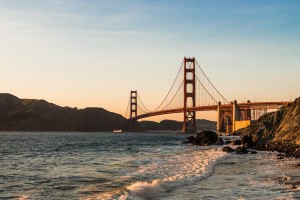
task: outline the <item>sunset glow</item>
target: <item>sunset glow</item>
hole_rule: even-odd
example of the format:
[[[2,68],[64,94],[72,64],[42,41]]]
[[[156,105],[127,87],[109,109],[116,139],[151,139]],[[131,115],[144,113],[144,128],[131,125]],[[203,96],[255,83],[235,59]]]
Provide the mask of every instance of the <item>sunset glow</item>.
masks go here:
[[[101,107],[124,115],[128,100],[130,90],[138,90],[149,108],[154,108],[160,103],[170,86],[175,76],[184,56],[195,57],[212,81],[227,99],[241,102],[250,101],[288,101],[296,98],[300,90],[300,36],[300,3],[296,1],[225,1],[150,1],[82,1],[78,0],[52,1],[42,1],[0,0],[0,72],[2,76],[0,80],[1,91],[13,94],[21,98],[32,98],[45,99],[58,105],[82,108],[87,107]],[[199,117],[213,119],[215,114],[201,113]],[[181,119],[172,115],[155,118],[157,120],[168,118]]]

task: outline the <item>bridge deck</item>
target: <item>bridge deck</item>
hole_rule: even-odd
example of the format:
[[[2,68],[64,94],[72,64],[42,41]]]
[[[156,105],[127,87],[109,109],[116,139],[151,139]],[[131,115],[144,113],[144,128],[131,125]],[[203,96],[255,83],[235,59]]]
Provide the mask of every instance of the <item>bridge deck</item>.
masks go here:
[[[289,102],[283,101],[281,102],[261,102],[239,103],[238,105],[239,109],[258,109],[264,107],[262,108],[269,109],[277,109],[286,104],[291,103]],[[175,109],[171,109],[159,111],[151,112],[140,115],[137,116],[132,118],[134,120],[138,120],[144,118],[161,115],[168,114],[176,113],[180,113],[184,112],[184,109],[182,108],[177,108]],[[187,111],[217,111],[217,105],[210,105],[208,106],[201,106],[191,107],[187,108]],[[224,104],[220,106],[220,110],[228,110],[232,109],[233,105],[231,104]]]

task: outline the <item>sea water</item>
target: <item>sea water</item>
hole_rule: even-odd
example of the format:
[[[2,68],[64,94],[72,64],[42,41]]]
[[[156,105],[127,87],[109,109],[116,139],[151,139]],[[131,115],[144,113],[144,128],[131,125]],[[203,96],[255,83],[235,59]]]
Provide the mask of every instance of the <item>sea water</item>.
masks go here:
[[[267,152],[260,152],[256,154],[242,155],[224,153],[219,146],[202,147],[180,144],[188,135],[172,133],[96,133],[74,132],[0,132],[0,199],[90,199],[135,199],[217,199],[300,199],[300,194],[298,189],[287,184],[291,178],[290,174],[294,172],[294,176],[299,176],[298,169],[291,167],[298,160],[277,160],[275,153]]]

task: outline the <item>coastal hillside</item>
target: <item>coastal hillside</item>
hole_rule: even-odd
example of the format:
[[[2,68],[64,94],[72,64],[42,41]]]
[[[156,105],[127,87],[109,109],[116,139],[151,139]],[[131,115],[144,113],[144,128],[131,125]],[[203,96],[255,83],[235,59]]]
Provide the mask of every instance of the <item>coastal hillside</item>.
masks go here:
[[[268,113],[259,118],[258,122],[255,125],[249,126],[236,132],[236,134],[241,135],[247,135],[252,136],[253,141],[262,149],[265,148],[268,150],[277,150],[282,149],[284,152],[286,148],[293,148],[296,150],[300,145],[300,97],[294,101],[283,107],[276,112]]]
[[[110,131],[114,129],[120,129],[126,121],[126,119],[120,115],[106,110],[102,108],[89,108],[81,109],[66,107],[61,107],[43,100],[29,99],[19,99],[18,97],[5,93],[0,93],[0,131]]]
[[[182,129],[183,123],[182,121],[168,120],[163,120],[159,122],[147,121],[143,121],[139,122],[139,127],[143,130],[157,131],[158,130],[170,130],[177,131]],[[197,119],[196,121],[197,131],[210,130],[216,130],[216,123],[217,122],[208,120],[202,119]]]

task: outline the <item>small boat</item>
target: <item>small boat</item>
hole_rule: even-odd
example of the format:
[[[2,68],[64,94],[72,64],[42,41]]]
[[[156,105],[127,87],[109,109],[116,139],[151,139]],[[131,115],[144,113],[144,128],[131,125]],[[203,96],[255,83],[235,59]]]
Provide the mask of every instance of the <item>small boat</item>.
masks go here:
[[[123,133],[124,131],[120,129],[121,130],[113,130],[114,133]]]

